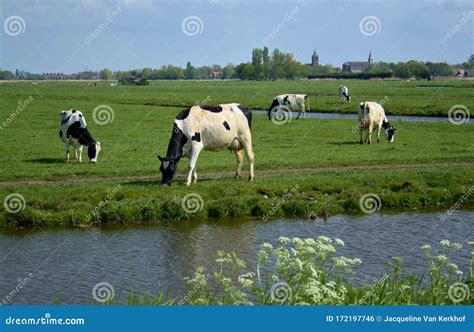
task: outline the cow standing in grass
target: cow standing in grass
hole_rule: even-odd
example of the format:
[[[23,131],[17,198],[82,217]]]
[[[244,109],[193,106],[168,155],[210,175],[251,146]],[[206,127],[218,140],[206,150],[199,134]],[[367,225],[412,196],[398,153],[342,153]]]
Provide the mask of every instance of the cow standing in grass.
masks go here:
[[[339,93],[341,100],[350,102],[351,100],[351,96],[349,92],[349,90],[345,85],[341,85],[339,88]]]
[[[298,120],[302,113],[305,119],[306,108],[306,104],[308,104],[308,110],[309,108],[309,100],[307,94],[284,94],[275,97],[272,102],[268,110],[268,117],[271,121],[273,113],[283,110],[289,112],[299,112],[297,118]]]
[[[87,146],[87,154],[92,163],[96,163],[102,144],[94,139],[87,128],[86,120],[81,112],[73,109],[68,111],[62,111],[60,114],[60,127],[59,136],[65,144],[66,148],[66,162],[69,162],[69,150],[71,143],[74,148],[74,155],[80,164],[82,161],[82,156],[83,146]]]
[[[173,131],[169,143],[166,157],[157,156],[161,162],[162,183],[170,186],[177,173],[179,159],[184,156],[189,158],[186,186],[197,182],[196,163],[201,150],[217,151],[227,149],[235,152],[237,163],[235,178],[240,178],[241,174],[244,150],[247,156],[250,168],[249,173],[249,181],[254,180],[254,155],[252,147],[251,128],[252,112],[242,105],[234,103],[214,106],[207,105],[193,106],[179,113],[174,122]]]
[[[396,128],[390,125],[385,115],[385,111],[381,105],[375,102],[361,102],[358,109],[358,114],[360,134],[360,144],[363,144],[362,137],[362,133],[363,129],[366,129],[366,143],[371,145],[371,137],[373,129],[376,128],[377,130],[377,142],[380,142],[380,132],[383,127],[387,138],[390,144],[394,141],[394,137]]]

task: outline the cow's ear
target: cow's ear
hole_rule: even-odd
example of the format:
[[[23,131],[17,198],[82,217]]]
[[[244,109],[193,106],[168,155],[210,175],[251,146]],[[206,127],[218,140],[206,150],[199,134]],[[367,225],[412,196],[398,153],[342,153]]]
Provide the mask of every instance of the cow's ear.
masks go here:
[[[165,158],[162,157],[158,155],[159,156],[157,156],[160,161],[163,162]]]

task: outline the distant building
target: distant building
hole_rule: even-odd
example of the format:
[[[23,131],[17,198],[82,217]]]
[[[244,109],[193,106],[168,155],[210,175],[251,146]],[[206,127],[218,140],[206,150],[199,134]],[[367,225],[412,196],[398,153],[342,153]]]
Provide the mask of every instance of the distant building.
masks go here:
[[[342,66],[342,72],[351,72],[353,73],[362,72],[366,71],[369,65],[373,63],[373,59],[371,55],[371,52],[369,52],[368,61],[346,61]]]
[[[469,77],[470,75],[470,74],[467,69],[459,68],[456,73],[455,76],[458,77]]]
[[[310,66],[314,67],[319,65],[319,56],[316,51],[315,49],[311,58],[311,62]]]
[[[44,80],[71,80],[76,79],[76,74],[72,74],[54,73],[43,73],[42,75]]]

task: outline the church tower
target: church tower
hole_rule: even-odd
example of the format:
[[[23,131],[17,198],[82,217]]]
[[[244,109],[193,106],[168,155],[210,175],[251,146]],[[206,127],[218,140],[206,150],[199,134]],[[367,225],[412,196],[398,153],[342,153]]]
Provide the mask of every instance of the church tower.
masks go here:
[[[369,64],[373,63],[373,60],[371,54],[371,50],[369,53],[368,62]]]
[[[320,65],[319,64],[319,56],[316,51],[315,49],[314,52],[311,58],[311,65],[312,67]]]

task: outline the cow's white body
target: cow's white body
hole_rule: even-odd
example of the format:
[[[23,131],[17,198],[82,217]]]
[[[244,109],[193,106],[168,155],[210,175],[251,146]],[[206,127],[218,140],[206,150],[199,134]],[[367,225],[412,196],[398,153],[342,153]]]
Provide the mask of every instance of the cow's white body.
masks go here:
[[[362,137],[362,132],[365,128],[366,132],[366,143],[371,145],[371,136],[374,128],[378,129],[377,130],[377,141],[380,142],[380,132],[382,128],[385,124],[389,126],[383,107],[379,104],[375,102],[363,102],[359,104],[358,111],[358,116],[360,132],[360,143],[363,144]],[[394,135],[389,138],[389,142],[393,142]]]
[[[196,163],[201,150],[218,151],[228,149],[235,152],[237,160],[237,170],[235,176],[238,179],[241,175],[243,155],[244,150],[248,159],[250,168],[249,173],[249,179],[253,181],[254,175],[254,156],[251,136],[250,123],[240,105],[236,103],[217,105],[222,109],[218,113],[196,106],[191,107],[185,117],[181,119],[179,115],[174,121],[174,134],[179,135],[183,134],[187,139],[186,143],[182,146],[183,156],[189,157],[188,169],[188,173],[186,181],[186,185],[190,185],[191,181],[197,182]],[[170,146],[166,158],[162,158],[162,166],[166,169],[169,165],[169,160],[175,158],[170,152]]]
[[[351,97],[349,91],[349,90],[345,85],[341,85],[339,88],[339,93],[341,100],[346,101],[351,101]]]
[[[297,120],[302,113],[305,119],[306,107],[306,102],[308,102],[308,110],[309,108],[309,103],[308,98],[306,94],[283,94],[276,96],[273,100],[272,104],[270,107],[268,116],[271,118],[271,112],[277,107],[282,107],[286,108],[290,111],[294,112],[298,112]]]

